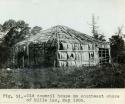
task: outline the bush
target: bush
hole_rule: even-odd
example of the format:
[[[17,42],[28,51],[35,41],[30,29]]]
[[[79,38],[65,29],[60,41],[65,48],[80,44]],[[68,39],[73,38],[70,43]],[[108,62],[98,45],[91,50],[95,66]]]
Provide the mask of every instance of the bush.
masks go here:
[[[14,72],[15,74],[15,72],[5,69],[1,69],[0,74],[0,88],[4,89],[5,88],[17,88],[16,83],[15,84],[16,80],[13,75]]]
[[[31,69],[17,69],[9,71],[4,71],[6,70],[1,71],[0,76],[0,88],[121,88],[125,87],[124,85],[125,77],[125,71],[124,69],[125,65],[112,65],[108,64],[106,65],[91,67],[84,67],[76,68],[78,67],[53,68],[49,68]]]

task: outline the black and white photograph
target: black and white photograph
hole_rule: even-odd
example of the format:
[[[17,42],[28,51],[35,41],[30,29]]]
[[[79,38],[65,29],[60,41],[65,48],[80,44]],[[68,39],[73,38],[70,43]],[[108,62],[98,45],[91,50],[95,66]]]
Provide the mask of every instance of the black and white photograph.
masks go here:
[[[125,88],[125,0],[0,0],[0,89],[54,89],[64,89],[71,88],[69,89],[86,88]]]

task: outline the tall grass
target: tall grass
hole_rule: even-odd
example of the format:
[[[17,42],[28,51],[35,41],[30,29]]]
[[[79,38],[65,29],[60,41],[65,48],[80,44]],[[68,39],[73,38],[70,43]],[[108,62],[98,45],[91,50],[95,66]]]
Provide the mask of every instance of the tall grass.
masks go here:
[[[45,68],[27,69],[14,69],[9,71],[3,70],[0,73],[0,88],[121,88],[125,87],[125,65],[115,65],[113,66],[109,64],[105,65],[92,67],[71,67],[53,68]]]

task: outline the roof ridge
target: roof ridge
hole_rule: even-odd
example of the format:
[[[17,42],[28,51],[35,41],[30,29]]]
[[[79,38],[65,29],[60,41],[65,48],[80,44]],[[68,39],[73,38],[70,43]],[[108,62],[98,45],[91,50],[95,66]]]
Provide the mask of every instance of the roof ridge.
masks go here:
[[[93,38],[93,37],[86,34],[78,31],[67,26],[59,25],[55,25],[57,26],[53,26],[45,30],[43,30],[38,33],[34,36],[32,36],[28,39],[23,40],[22,42],[25,41],[23,42],[28,41],[47,41],[51,39],[52,38],[48,38],[50,37],[58,32],[58,33],[62,32],[68,35],[70,35],[70,36],[75,38],[81,42],[85,40],[86,41],[91,42],[95,42],[102,43],[103,44],[108,42],[106,42],[100,41]]]

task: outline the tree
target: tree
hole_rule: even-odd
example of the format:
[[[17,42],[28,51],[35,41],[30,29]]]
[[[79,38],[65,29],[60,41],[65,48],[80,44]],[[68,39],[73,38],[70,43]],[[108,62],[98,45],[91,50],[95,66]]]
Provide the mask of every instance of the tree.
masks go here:
[[[32,28],[31,31],[32,34],[35,35],[41,31],[42,29],[42,27],[36,26]]]
[[[20,20],[16,22],[16,28],[19,29],[19,28],[22,29],[29,26],[25,21],[21,20]]]
[[[109,40],[110,40],[111,52],[111,56],[114,60],[115,62],[117,57],[124,49],[124,41],[122,37],[123,33],[122,32],[122,27],[118,27],[118,29],[116,33],[114,33],[116,34],[112,36]]]
[[[32,29],[28,26],[30,25],[25,22],[26,21],[21,20],[19,21],[17,21],[16,30],[18,33],[15,38],[16,39],[16,43],[24,39],[28,36],[29,38],[30,34],[30,29]]]
[[[21,20],[16,22],[15,20],[10,20],[6,21],[3,25],[3,31],[8,31],[8,32],[4,37],[4,38],[1,44],[0,45],[0,66],[5,66],[5,67],[7,66],[7,62],[9,58],[11,55],[11,50],[12,46],[16,44],[16,43],[25,39],[28,34],[29,37],[30,33],[30,28],[29,26],[25,21]]]
[[[93,37],[98,40],[102,41],[106,41],[105,38],[106,37],[102,34],[98,32],[98,28],[97,23],[95,19],[95,17],[96,16],[92,15],[92,24],[91,25]]]
[[[2,25],[0,23],[0,31],[4,30],[3,29]]]
[[[15,25],[12,27],[10,29],[6,36],[4,38],[3,44],[9,47],[11,47],[18,42],[24,39],[25,39],[26,35],[29,35],[30,33],[30,28],[28,24],[26,23],[24,22],[26,21],[19,20],[21,21],[17,21]]]
[[[8,31],[12,28],[16,26],[16,21],[12,19],[11,19],[9,20],[8,20],[4,22],[2,28],[3,26],[3,31]]]

